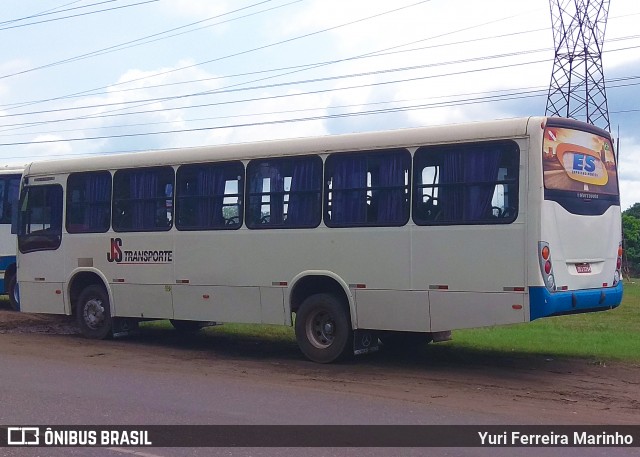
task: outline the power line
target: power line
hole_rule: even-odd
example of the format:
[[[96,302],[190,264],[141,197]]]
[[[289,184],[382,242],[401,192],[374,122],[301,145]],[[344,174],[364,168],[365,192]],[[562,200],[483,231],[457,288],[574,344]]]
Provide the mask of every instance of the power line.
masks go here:
[[[376,56],[383,52],[391,50],[405,47],[409,45],[437,38],[439,38],[461,32],[470,30],[503,21],[510,18],[515,17],[513,16],[507,17],[485,22],[481,24],[463,28],[449,32],[404,44],[390,47],[380,50],[371,52],[357,56],[336,61],[330,63],[334,63],[348,61],[357,58],[361,58],[369,56]],[[326,65],[324,64],[319,64],[310,67],[306,67],[300,70],[292,71],[278,75],[232,85],[224,88],[231,88],[247,84],[252,82],[256,82],[277,77],[295,73],[309,69],[312,69]],[[389,13],[387,12],[383,13],[346,24],[324,30],[330,30],[354,23],[369,19],[373,17],[377,17]],[[116,110],[107,111],[107,113],[121,111],[124,109],[130,109],[156,102],[149,102],[133,107],[116,109]],[[74,119],[85,119],[95,117],[91,115],[86,116],[82,116]],[[30,125],[37,125],[43,123],[48,123],[46,121],[33,123]],[[91,90],[82,92],[83,93],[91,92]],[[407,6],[408,7],[415,6],[415,4]],[[390,11],[392,12],[397,11],[397,9]],[[311,34],[319,33],[318,31]],[[113,86],[105,86],[109,88]],[[169,97],[166,99],[170,99],[173,97]],[[100,116],[100,117],[104,116],[104,113]]]
[[[1,31],[33,25],[45,23],[67,19],[77,17],[83,16],[109,11],[126,8],[137,6],[150,3],[154,3],[160,0],[146,0],[137,3],[116,7],[109,8],[71,15],[66,16],[58,18],[54,18],[22,24],[3,27],[0,28],[0,32]]]
[[[89,58],[134,47],[196,31],[205,28],[212,27],[259,14],[270,11],[299,2],[304,0],[297,0],[281,5],[213,24],[195,29],[148,41],[143,41],[156,37],[228,15],[266,3],[274,0],[264,0],[257,3],[241,8],[184,25],[129,41],[76,56],[42,65],[6,75],[0,76],[0,79],[3,79],[27,73]],[[60,97],[44,100],[47,101],[60,99]],[[39,101],[25,103],[25,104],[38,103]]]
[[[102,90],[160,76],[211,63],[273,47],[323,33],[362,22],[396,12],[422,4],[430,2],[432,0],[423,0],[416,3],[404,6],[363,18],[331,27],[284,40],[231,54],[201,62],[156,73],[147,76],[113,84],[70,94],[66,96],[72,96],[84,94],[89,94],[97,90]]]
[[[344,75],[339,77],[329,78],[318,78],[314,80],[307,80],[276,84],[265,86],[258,86],[257,88],[274,87],[295,84],[300,84],[308,82],[317,82],[323,80],[361,76],[363,75]],[[221,93],[217,91],[212,92],[181,95],[172,97],[167,97],[159,99],[154,99],[156,102],[157,100],[164,101],[168,101],[172,99],[177,99],[189,96],[207,95]],[[398,110],[398,107],[386,110],[374,110],[360,113],[363,115],[368,115],[385,113],[390,112],[400,112],[393,110]],[[155,132],[124,135],[125,136],[137,136],[168,133],[179,133],[184,132],[181,130],[179,131]],[[306,120],[315,120],[314,116],[309,118],[303,118],[286,120],[274,121],[278,123],[289,122],[303,122]],[[380,72],[371,72],[367,74],[374,74],[387,73],[393,71],[407,71],[409,68],[402,69],[380,70]],[[126,113],[115,115],[114,116],[134,114],[142,114],[151,112],[168,111],[165,109],[161,110],[150,110],[137,113]],[[249,88],[239,89],[224,91],[222,92],[234,92],[244,90],[248,90],[257,89],[254,86]],[[408,80],[393,81],[381,83],[379,84],[388,84],[396,82],[404,82],[414,80],[412,79],[406,79]],[[74,120],[77,120],[89,118],[90,119],[100,117],[112,117],[110,116],[90,116],[88,117],[78,118]],[[253,101],[257,99],[252,99],[248,100],[242,100],[230,102],[228,103],[238,103],[246,101]],[[218,127],[212,127],[209,129],[228,128],[232,127],[234,126],[222,126]],[[94,137],[97,138],[117,138],[120,136],[108,136],[106,137]],[[406,108],[399,109],[401,110],[420,109],[427,109],[425,108]],[[34,123],[30,125],[49,123],[49,121],[44,122]],[[265,125],[261,123],[254,124],[247,124],[247,126],[256,125]],[[129,103],[138,103],[142,101],[140,100],[128,102]],[[350,113],[349,116],[353,116],[358,115],[358,113]],[[373,53],[366,56],[378,56],[383,54],[374,55]],[[26,115],[30,113],[20,113],[15,115]],[[108,105],[96,105],[95,107],[103,107]],[[234,127],[244,126],[245,124],[238,124]],[[170,108],[173,109],[178,109],[189,108],[187,107],[183,107],[179,108]],[[347,115],[335,115],[333,116],[343,117]],[[186,129],[183,131],[195,131],[192,129]],[[526,51],[527,52],[538,52],[542,50],[537,50],[535,51]],[[451,74],[445,75],[437,75],[433,77],[442,76],[447,76]],[[426,66],[418,66],[411,68],[412,69]],[[349,88],[339,88],[338,90],[344,90]],[[280,98],[279,97],[269,97],[264,99],[275,98]],[[201,106],[212,106],[211,104],[209,105],[198,105]],[[496,58],[491,56],[490,56],[485,58]],[[56,140],[64,142],[68,140]],[[314,92],[310,92],[305,94],[316,93]],[[331,61],[335,63],[340,61]],[[127,91],[132,89],[123,89]],[[50,121],[54,123],[59,121]],[[75,141],[79,141],[83,139],[78,139]],[[525,32],[517,32],[521,34]],[[202,128],[206,130],[210,128]],[[203,129],[195,129],[199,131]],[[13,143],[17,145],[21,143]],[[352,86],[355,87],[362,87],[360,86]],[[306,65],[304,69],[308,68]],[[451,62],[446,64],[452,64]],[[304,93],[299,95],[305,95]],[[476,58],[479,59],[484,59],[482,58]],[[320,65],[325,64],[321,63]],[[444,65],[445,63],[440,64]]]
[[[292,66],[258,70],[250,72],[219,76],[169,83],[100,92],[91,92],[91,96],[137,91],[165,87],[225,79],[229,79],[246,76],[250,76],[280,71],[299,70],[305,70],[363,59],[382,57],[404,53],[420,51],[431,49],[470,43],[525,34],[539,32],[547,29],[534,29],[536,30],[521,31],[505,34],[447,43],[419,47],[415,48],[390,51],[389,50],[408,46],[418,43],[414,41],[389,48],[365,54],[341,59],[303,64]],[[64,99],[86,97],[87,93],[80,95],[71,95],[53,98],[11,103],[0,106],[6,110],[14,109],[34,104],[38,104],[51,101],[56,101]],[[279,77],[292,73],[285,73],[275,76]],[[436,37],[431,37],[420,41],[430,40]],[[640,35],[637,35],[629,38],[638,38]],[[259,79],[251,82],[260,81]],[[242,84],[250,83],[249,81]]]
[[[323,120],[371,115],[387,114],[419,110],[497,102],[531,98],[537,98],[546,96],[546,88],[527,88],[509,93],[486,95],[482,94],[492,94],[492,92],[483,93],[478,97],[459,98],[454,100],[397,107],[347,113],[340,113],[300,118],[281,119],[269,121],[233,124],[186,129],[179,129],[151,132],[142,132],[123,134],[61,139],[4,143],[0,143],[0,146],[10,146],[72,142],[135,137],[168,134],[187,133],[235,128],[251,127]],[[640,85],[640,81],[632,84],[613,85],[609,88],[625,87],[631,85]],[[639,111],[631,109],[612,112],[618,114],[622,114]],[[616,80],[640,79],[639,76],[617,78]],[[10,159],[20,157],[4,157]],[[294,110],[290,112],[296,112],[301,110]],[[66,155],[76,155],[74,154],[62,154]],[[81,153],[77,155],[86,155]]]
[[[317,90],[292,94],[270,96],[201,104],[177,107],[112,114],[106,113],[76,117],[26,123],[4,124],[0,128],[11,127],[30,126],[70,121],[102,118],[170,111],[175,110],[190,109],[276,99],[345,90],[364,87],[369,87],[427,79],[488,71],[497,69],[512,68],[518,66],[535,64],[549,61],[549,59],[540,60],[473,69],[434,75],[379,82],[369,84]],[[449,65],[459,63],[468,63],[474,61],[481,61],[544,51],[546,49],[538,49],[513,53],[479,57],[449,62],[445,62],[416,66],[375,71],[366,73],[345,75],[307,80],[282,83],[238,89],[219,91],[212,94],[217,94],[268,88],[307,83],[374,75],[395,72],[413,70],[421,68]],[[114,104],[102,104],[81,107],[67,108],[6,115],[3,117],[11,117],[23,115],[44,114],[79,109],[85,109],[111,106]],[[185,96],[154,99],[154,101],[164,101],[187,97]],[[612,52],[636,48],[640,46],[635,46],[609,51]],[[189,96],[200,95],[212,95],[210,94],[189,94]],[[131,103],[141,102],[139,99]]]
[[[541,98],[546,96],[546,88],[534,88],[520,93],[503,94],[496,96],[482,97],[429,104],[412,105],[402,107],[337,114],[299,118],[293,118],[259,122],[215,126],[199,128],[128,134],[65,139],[35,141],[16,143],[0,143],[0,146],[9,146],[34,144],[61,143],[75,141],[84,141],[143,136],[217,130],[233,128],[253,127],[311,121],[353,117],[369,115],[389,114],[409,111],[487,103],[492,103],[529,98]],[[110,154],[129,152],[141,152],[146,150],[128,150],[126,151],[100,151],[89,153],[84,152],[74,153],[50,154],[46,157],[59,157],[82,156]],[[611,111],[615,114],[626,114],[640,111],[640,109],[631,109],[627,110]],[[23,156],[5,156],[4,159],[23,159]],[[179,147],[174,148],[165,148],[161,150],[169,150],[182,149]],[[620,86],[611,86],[615,89]]]
[[[112,114],[89,115],[85,116],[45,121],[37,121],[30,123],[6,124],[0,127],[12,127],[26,125],[37,125],[51,123],[56,123],[66,121],[82,120],[142,114],[147,114],[157,112],[165,112],[175,110],[200,108],[205,107],[227,105],[241,103],[271,100],[332,92],[354,89],[358,89],[364,87],[374,87],[392,84],[409,82],[435,78],[467,74],[498,69],[512,68],[518,66],[536,64],[550,61],[550,59],[541,59],[543,60],[531,61],[518,64],[501,65],[471,70],[466,70],[441,74],[387,81],[328,89],[323,89],[297,93],[262,97],[257,97],[245,99],[193,105],[178,107],[149,110]],[[16,114],[8,116],[18,116]]]
[[[327,115],[259,122],[217,126],[187,129],[181,129],[152,132],[97,136],[91,137],[28,141],[24,142],[0,143],[0,146],[11,146],[39,144],[84,141],[105,139],[124,138],[144,136],[181,133],[216,130],[232,128],[250,127],[281,124],[341,118],[368,115],[394,113],[419,109],[436,108],[454,106],[462,104],[467,104],[469,102],[457,101],[455,102],[446,102],[430,105],[424,105],[396,108],[383,109],[352,113],[333,114]],[[544,96],[544,91],[539,94],[524,95],[505,98],[505,100],[526,98]]]
[[[517,88],[509,90],[485,91],[468,93],[444,95],[421,99],[388,100],[383,101],[342,105],[335,105],[323,107],[303,108],[298,109],[230,115],[191,119],[181,119],[181,122],[187,123],[214,120],[220,120],[242,118],[261,117],[271,115],[285,114],[324,110],[332,110],[343,109],[366,106],[374,106],[413,102],[417,102],[422,100],[453,99],[459,97],[466,97],[477,96],[486,97],[492,95],[497,97],[508,94],[515,95],[536,92],[545,92],[549,89],[545,86],[536,86],[532,87]],[[148,122],[133,124],[114,125],[95,127],[85,127],[81,130],[96,130],[151,126],[153,125],[174,124],[176,121],[164,121],[160,122]],[[627,81],[640,80],[640,76],[628,76],[608,79],[607,78],[606,83],[610,89],[640,85],[640,82],[631,82],[622,84],[623,81]],[[33,132],[18,134],[6,134],[0,135],[0,137],[27,136],[51,134],[71,132],[75,132],[79,129],[63,129],[50,131]],[[626,110],[623,112],[633,112],[638,110]],[[612,113],[618,113],[624,111],[612,111]]]
[[[80,9],[86,8],[112,2],[119,1],[117,0],[105,0],[100,2],[67,9],[59,9],[72,4],[78,3],[83,0],[79,0],[74,2],[51,9],[38,13],[32,15],[6,21],[1,21],[0,25],[18,22],[36,17],[40,17],[48,15],[57,14],[64,12]]]
[[[71,111],[94,108],[101,108],[126,104],[145,103],[151,103],[161,101],[168,101],[208,95],[217,95],[221,94],[288,86],[330,81],[337,80],[399,72],[442,66],[474,62],[507,57],[520,56],[524,54],[544,52],[549,49],[535,49],[537,50],[522,51],[511,53],[456,60],[452,61],[396,68],[344,75],[293,81],[256,86],[245,87],[241,88],[216,90],[185,94],[167,97],[160,97],[148,99],[131,100],[119,102],[63,108],[0,115],[0,118],[52,113],[56,112]]]

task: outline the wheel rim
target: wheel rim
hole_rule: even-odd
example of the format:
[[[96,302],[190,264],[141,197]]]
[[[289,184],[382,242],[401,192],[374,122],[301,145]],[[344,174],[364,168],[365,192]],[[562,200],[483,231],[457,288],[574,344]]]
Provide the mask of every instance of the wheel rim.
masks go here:
[[[16,304],[19,305],[20,303],[19,284],[18,286],[17,282],[13,290],[13,298]]]
[[[83,315],[85,324],[91,329],[95,330],[101,327],[105,320],[105,310],[101,300],[97,298],[94,298],[87,301],[84,306]]]
[[[317,348],[322,349],[328,348],[334,342],[336,325],[332,315],[328,312],[324,310],[318,310],[309,316],[306,323],[306,332],[308,341]]]

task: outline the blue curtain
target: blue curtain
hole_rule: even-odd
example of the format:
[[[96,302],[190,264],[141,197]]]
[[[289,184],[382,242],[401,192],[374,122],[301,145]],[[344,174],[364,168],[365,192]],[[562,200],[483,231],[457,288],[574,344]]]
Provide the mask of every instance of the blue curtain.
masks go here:
[[[293,162],[291,182],[287,215],[287,225],[302,227],[313,227],[319,223],[320,215],[320,194],[322,175],[322,161],[318,158],[307,158],[309,159],[296,160]]]
[[[131,173],[129,178],[130,194],[132,201],[131,209],[132,213],[132,224],[131,229],[138,230],[152,229],[156,227],[156,200],[158,189],[158,174],[156,171],[146,170]]]
[[[367,198],[366,190],[367,184],[367,157],[364,155],[347,155],[343,156],[335,156],[333,160],[331,216],[331,221],[333,225],[362,224],[366,223],[367,217],[367,206],[366,202]]]
[[[449,151],[443,154],[444,157],[440,179],[439,200],[443,210],[443,220],[448,221],[460,221],[464,222],[481,220],[489,218],[493,194],[499,170],[501,151],[498,147],[488,148],[475,148],[467,150]]]
[[[380,225],[387,225],[400,224],[405,222],[408,216],[408,193],[405,192],[405,172],[408,173],[410,158],[408,153],[395,153],[382,156],[379,169],[379,181],[375,187],[379,187],[376,198],[377,210],[377,216],[376,223]]]
[[[92,174],[87,176],[85,183],[85,193],[86,197],[85,201],[86,209],[83,222],[88,231],[105,231],[109,228],[110,220],[111,180],[111,174],[107,173]]]
[[[464,153],[460,151],[452,151],[444,154],[444,159],[440,179],[439,199],[443,214],[443,220],[450,221],[462,221],[464,208],[464,190],[463,186],[465,169]]]
[[[219,167],[200,168],[196,173],[197,189],[196,226],[205,228],[218,227],[223,226],[225,222],[222,211],[223,207],[224,194],[226,181],[225,176],[225,168]]]
[[[265,162],[253,164],[256,169],[251,172],[249,180],[250,195],[249,200],[249,213],[250,219],[248,223],[254,225],[265,225],[270,226],[283,224],[284,218],[284,178],[280,170],[282,163],[265,161]],[[268,219],[268,223],[262,224],[261,222],[263,205],[269,206]],[[269,179],[270,186],[268,192],[263,187],[265,179]]]
[[[501,150],[496,148],[494,149],[485,148],[471,151],[467,155],[466,182],[477,183],[467,187],[467,203],[465,206],[465,220],[476,220],[488,218],[491,210],[491,203],[499,170],[499,166],[501,158]]]

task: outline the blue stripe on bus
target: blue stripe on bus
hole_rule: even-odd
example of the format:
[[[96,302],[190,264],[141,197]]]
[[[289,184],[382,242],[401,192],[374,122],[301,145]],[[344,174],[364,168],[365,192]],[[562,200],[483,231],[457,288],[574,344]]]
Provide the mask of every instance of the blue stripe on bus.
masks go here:
[[[615,308],[621,303],[623,292],[622,281],[615,287],[602,288],[572,291],[560,291],[551,293],[544,287],[529,287],[530,305],[530,320],[532,321],[536,319],[549,316],[578,313],[592,311]]]
[[[16,263],[16,256],[1,256],[0,259],[0,271],[6,271],[7,267]],[[6,293],[5,288],[5,284],[4,280],[0,280],[0,294],[4,294]]]

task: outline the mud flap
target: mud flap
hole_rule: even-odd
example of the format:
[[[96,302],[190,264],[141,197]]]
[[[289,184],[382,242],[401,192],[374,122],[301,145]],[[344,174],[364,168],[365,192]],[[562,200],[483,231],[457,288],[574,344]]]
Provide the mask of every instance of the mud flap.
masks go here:
[[[133,318],[112,318],[112,333],[114,338],[118,338],[135,334],[139,332],[138,320]]]
[[[353,332],[354,344],[354,355],[358,355],[378,351],[379,347],[379,341],[377,332],[372,330],[368,330],[358,329]]]

